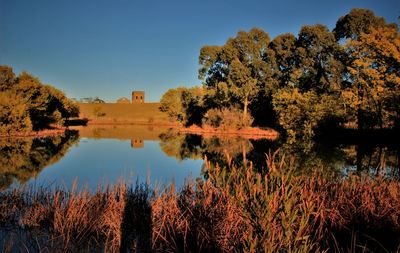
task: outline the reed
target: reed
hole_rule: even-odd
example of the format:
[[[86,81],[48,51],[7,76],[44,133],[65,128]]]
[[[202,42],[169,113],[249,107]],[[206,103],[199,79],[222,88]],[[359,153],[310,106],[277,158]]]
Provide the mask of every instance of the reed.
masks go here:
[[[151,189],[146,185],[129,185],[123,181],[93,192],[87,189],[77,192],[75,183],[71,191],[42,189],[19,189],[0,193],[0,216],[1,234],[6,235],[1,243],[4,248],[16,251],[22,244],[32,251],[46,249],[59,252],[79,251],[132,252],[268,252],[285,251],[292,252],[329,251],[344,252],[367,251],[398,251],[400,243],[400,182],[394,179],[351,175],[347,177],[324,176],[317,173],[311,176],[295,174],[290,161],[276,153],[270,153],[267,157],[269,170],[262,174],[256,171],[251,164],[242,168],[220,168],[205,159],[207,180],[188,181],[182,189],[176,190],[173,184],[162,191]]]

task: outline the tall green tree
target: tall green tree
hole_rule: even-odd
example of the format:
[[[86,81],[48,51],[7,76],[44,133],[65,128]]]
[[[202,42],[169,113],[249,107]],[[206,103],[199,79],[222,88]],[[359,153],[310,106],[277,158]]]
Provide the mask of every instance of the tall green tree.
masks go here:
[[[290,34],[286,34],[279,36],[271,42],[270,47],[274,50],[279,70],[277,77],[279,80],[279,88],[273,93],[273,100],[274,110],[276,111],[279,124],[285,129],[292,140],[299,138],[309,138],[313,136],[316,129],[327,121],[337,124],[342,121],[344,105],[341,101],[340,85],[342,65],[338,55],[339,47],[333,34],[329,31],[327,27],[322,25],[315,25],[311,26],[303,26],[300,31],[297,39]]]
[[[206,101],[211,101],[208,105],[212,108],[220,108],[238,105],[243,109],[243,115],[246,116],[250,105],[259,95],[268,96],[276,83],[273,77],[273,52],[268,46],[270,42],[269,35],[260,29],[255,28],[247,32],[239,31],[236,37],[228,39],[225,45],[221,46],[206,46],[201,49],[199,60],[201,67],[199,71],[199,77],[205,81],[204,84],[205,88],[210,91]]]
[[[243,118],[246,119],[248,111],[248,106],[254,99],[259,92],[259,86],[257,86],[257,79],[253,78],[249,69],[244,66],[238,59],[232,60],[228,81],[230,92],[232,95],[243,103]]]
[[[374,28],[382,27],[387,25],[384,18],[375,16],[375,15],[371,10],[358,8],[354,8],[346,15],[339,18],[333,31],[335,35],[336,40],[346,39],[350,39],[357,40],[361,34],[365,33],[369,33]]]
[[[365,9],[352,9],[350,13],[340,18],[336,24],[334,31],[337,40],[347,39],[347,41],[342,43],[342,54],[341,58],[343,63],[346,67],[342,73],[342,85],[343,93],[342,97],[346,100],[346,104],[350,117],[350,121],[355,123],[359,129],[374,127],[385,127],[385,115],[389,112],[383,107],[394,107],[391,111],[396,111],[396,100],[394,95],[390,95],[392,102],[388,103],[388,99],[384,98],[389,93],[396,91],[393,75],[399,75],[396,57],[397,53],[396,37],[398,36],[398,29],[396,24],[386,22],[384,18],[375,16],[372,11]],[[388,51],[391,55],[387,55]]]
[[[0,134],[13,134],[17,132],[26,131],[32,129],[32,124],[29,116],[28,107],[27,103],[19,96],[14,92],[8,90],[0,92]]]
[[[204,99],[206,92],[202,87],[195,86],[190,88],[183,91],[181,99],[182,99],[182,104],[184,109],[186,121],[185,119],[185,125],[194,125],[192,124],[201,125],[202,121],[205,111],[206,113],[206,109],[204,105]]]
[[[295,55],[298,81],[299,88],[305,91],[310,90],[314,90],[318,93],[323,93],[338,90],[340,86],[340,82],[342,66],[339,60],[339,46],[336,41],[333,33],[324,25],[317,24],[312,26],[303,26],[300,30],[296,44],[297,44]]]
[[[373,28],[367,33],[361,33],[356,40],[350,39],[345,46],[349,59],[347,70],[351,79],[348,85],[344,87],[343,95],[346,100],[346,104],[356,113],[358,113],[358,124],[359,128],[379,126],[380,128],[397,125],[399,121],[400,106],[400,37],[397,29],[390,26]]]
[[[170,119],[175,120],[179,122],[183,122],[185,119],[185,113],[183,105],[182,96],[183,92],[188,89],[184,87],[179,87],[175,89],[170,89],[165,93],[163,95],[160,101],[160,109],[162,112],[166,112],[170,118]]]
[[[293,86],[296,82],[296,77],[294,76],[295,72],[294,71],[296,67],[296,60],[295,53],[297,48],[296,44],[297,38],[291,33],[284,33],[286,34],[279,35],[270,42],[269,47],[274,53],[275,65],[276,65],[274,73],[274,79],[277,80],[279,87]]]
[[[15,79],[16,77],[11,67],[7,66],[0,66],[0,91],[3,91],[11,89],[15,82]]]
[[[79,107],[64,95],[66,94],[51,86],[42,84],[39,79],[26,72],[22,72],[17,78],[10,67],[6,66],[0,66],[0,81],[2,115],[0,124],[2,125],[1,130],[2,133],[9,133],[17,131],[23,131],[38,130],[44,128],[53,123],[62,124],[64,120],[73,117],[79,116]]]
[[[194,86],[193,88],[180,87],[173,89],[169,89],[162,97],[160,101],[160,107],[159,109],[163,112],[167,113],[170,119],[181,123],[185,125],[201,124],[202,117],[205,110],[203,100],[205,94],[205,90],[203,88]]]

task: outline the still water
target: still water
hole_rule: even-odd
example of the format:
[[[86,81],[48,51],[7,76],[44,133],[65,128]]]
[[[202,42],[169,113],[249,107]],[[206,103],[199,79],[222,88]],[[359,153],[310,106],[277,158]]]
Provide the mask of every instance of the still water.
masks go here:
[[[204,156],[210,161],[223,167],[235,166],[240,167],[251,164],[261,172],[266,171],[266,155],[277,150],[280,158],[290,160],[298,173],[310,173],[315,170],[325,173],[333,173],[346,176],[350,173],[354,173],[398,177],[400,164],[400,149],[398,143],[390,144],[314,143],[286,143],[282,140],[250,139],[235,137],[203,137],[195,135],[178,135],[165,128],[154,128],[146,126],[92,126],[74,129],[62,136],[33,139],[29,138],[9,139],[0,139],[0,189],[5,190],[17,187],[41,187],[70,189],[75,180],[78,184],[78,188],[87,187],[93,189],[123,180],[132,183],[138,182],[142,183],[149,182],[151,186],[164,187],[174,182],[179,189],[189,177],[194,180],[204,177]]]

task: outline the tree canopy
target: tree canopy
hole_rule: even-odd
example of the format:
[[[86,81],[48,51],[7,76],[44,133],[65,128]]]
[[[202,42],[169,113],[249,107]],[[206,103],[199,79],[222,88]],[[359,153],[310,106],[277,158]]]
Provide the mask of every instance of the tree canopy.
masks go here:
[[[162,97],[160,101],[160,110],[167,113],[171,120],[177,121],[185,125],[192,124],[198,124],[201,122],[203,115],[204,107],[203,103],[204,91],[202,88],[198,87],[187,88],[185,87],[179,87],[175,89],[169,89]]]
[[[0,118],[0,134],[11,134],[15,132],[37,130],[45,128],[52,124],[62,124],[64,120],[73,117],[79,116],[79,107],[64,95],[64,93],[49,85],[42,84],[39,79],[24,71],[16,77],[11,67],[5,66],[0,66],[0,111],[2,112]]]
[[[325,127],[348,127],[361,129],[370,128],[400,128],[400,49],[399,32],[396,24],[387,23],[384,18],[375,16],[371,10],[363,9],[353,9],[347,14],[339,18],[334,29],[330,31],[324,24],[304,25],[297,36],[290,33],[284,33],[270,40],[268,33],[258,28],[254,28],[249,31],[239,31],[235,38],[229,38],[224,45],[207,45],[201,48],[199,58],[199,79],[203,80],[203,95],[197,104],[203,108],[202,115],[207,118],[211,114],[221,116],[223,111],[231,108],[239,109],[242,114],[241,120],[245,121],[247,116],[253,116],[255,124],[267,124],[281,127],[293,138],[309,138],[314,136],[316,130],[321,130]],[[176,98],[169,108],[178,120],[193,124],[184,116],[184,102],[178,94],[184,91],[177,89],[165,94],[164,100],[171,96]]]

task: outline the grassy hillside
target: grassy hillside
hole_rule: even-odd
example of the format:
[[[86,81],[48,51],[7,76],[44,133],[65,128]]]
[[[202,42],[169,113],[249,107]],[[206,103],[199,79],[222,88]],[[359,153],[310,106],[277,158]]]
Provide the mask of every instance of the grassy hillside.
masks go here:
[[[127,123],[146,124],[172,124],[173,122],[169,121],[167,115],[159,110],[159,103],[130,104],[115,103],[95,104],[91,104],[79,103],[80,111],[80,118],[87,118],[90,120],[89,123],[97,123],[99,124],[104,123],[123,124]]]

